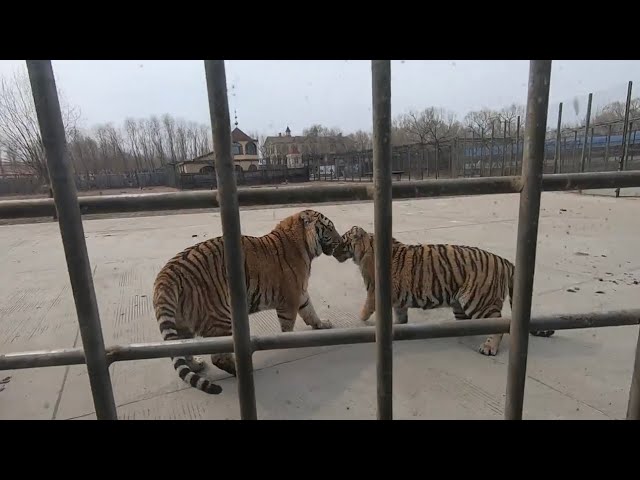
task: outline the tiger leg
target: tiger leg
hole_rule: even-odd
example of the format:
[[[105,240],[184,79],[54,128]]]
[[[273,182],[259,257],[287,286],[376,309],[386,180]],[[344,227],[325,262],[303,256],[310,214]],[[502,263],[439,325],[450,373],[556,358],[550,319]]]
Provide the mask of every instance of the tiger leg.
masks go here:
[[[196,356],[186,355],[185,359],[189,368],[195,373],[199,373],[204,369],[206,365],[204,359],[200,356]],[[177,329],[178,339],[193,339],[194,337],[193,333],[187,329]]]
[[[362,322],[366,322],[371,316],[375,311],[375,291],[368,291],[365,303],[362,308],[360,313],[360,317],[359,317]]]
[[[314,308],[308,292],[304,292],[301,297],[300,305],[298,311],[298,313],[306,324],[310,326],[314,329],[328,329],[332,328],[332,323],[329,321],[324,321],[319,318]]]
[[[501,312],[500,308],[487,310],[486,308],[472,316],[467,313],[459,303],[456,302],[452,304],[452,309],[456,320],[468,320],[472,318],[501,318]],[[499,346],[503,337],[503,334],[493,334],[488,337],[478,349],[481,354],[489,356],[494,356],[497,354]]]
[[[478,349],[481,354],[489,356],[493,356],[497,355],[498,349],[504,334],[500,333],[501,334],[494,334],[489,336],[485,341]],[[475,317],[478,318],[501,318],[501,313],[498,309],[498,311],[493,311],[484,315],[481,317]]]
[[[395,324],[404,324],[408,323],[408,308],[395,308],[393,309],[396,320]]]
[[[287,305],[281,306],[276,308],[277,317],[281,327],[281,331],[285,333],[293,331],[298,311],[298,306],[294,305]]]
[[[226,372],[231,375],[236,376],[235,356],[231,353],[219,353],[217,354],[212,354],[210,358],[213,365]],[[202,332],[204,337],[232,336],[232,332],[231,319],[229,318],[221,322],[216,320],[215,327],[211,327],[206,332]],[[213,325],[214,321],[209,323]]]

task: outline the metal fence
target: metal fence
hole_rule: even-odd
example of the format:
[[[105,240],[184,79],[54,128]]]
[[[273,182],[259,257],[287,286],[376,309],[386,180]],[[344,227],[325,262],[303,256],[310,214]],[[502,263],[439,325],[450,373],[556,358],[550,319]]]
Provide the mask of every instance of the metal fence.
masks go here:
[[[373,129],[374,133],[373,184],[281,189],[277,191],[246,192],[236,191],[231,154],[229,116],[224,61],[204,61],[216,157],[216,170],[220,187],[217,192],[186,192],[147,197],[78,199],[71,172],[51,61],[27,61],[28,69],[54,193],[54,200],[6,202],[0,209],[0,217],[29,216],[56,208],[84,347],[40,352],[29,352],[0,355],[0,370],[81,364],[86,363],[97,419],[118,419],[108,367],[112,362],[175,356],[235,352],[241,419],[257,419],[252,360],[253,351],[373,342],[377,344],[377,419],[392,419],[392,341],[502,333],[511,333],[505,411],[505,419],[522,419],[528,348],[530,330],[586,328],[640,324],[640,310],[530,318],[541,191],[640,186],[640,171],[543,175],[543,166],[551,61],[533,60],[530,65],[522,176],[416,181],[392,184],[391,148],[390,143],[391,115],[390,61],[372,61]],[[233,336],[106,347],[103,340],[80,212],[178,209],[220,206],[233,316]],[[376,327],[295,332],[257,337],[250,336],[240,235],[239,206],[243,204],[293,203],[371,199],[375,207],[376,307]],[[470,320],[437,325],[392,325],[390,270],[392,218],[391,198],[407,198],[520,192],[520,205],[512,318]],[[630,389],[627,419],[640,419],[640,334]]]

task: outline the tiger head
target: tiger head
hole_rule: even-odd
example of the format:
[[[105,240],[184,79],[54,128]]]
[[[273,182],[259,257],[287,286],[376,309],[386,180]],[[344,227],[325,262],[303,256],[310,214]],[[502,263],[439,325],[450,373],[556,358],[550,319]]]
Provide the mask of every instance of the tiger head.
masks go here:
[[[319,212],[309,209],[300,212],[300,217],[304,227],[306,240],[308,244],[318,257],[323,253],[331,256],[335,248],[341,243],[341,238],[332,221],[324,215]]]
[[[333,253],[333,256],[341,263],[342,263],[349,259],[353,259],[357,263],[358,261],[364,254],[368,245],[370,245],[370,235],[362,228],[358,226],[354,226],[343,235],[342,235],[340,243]]]

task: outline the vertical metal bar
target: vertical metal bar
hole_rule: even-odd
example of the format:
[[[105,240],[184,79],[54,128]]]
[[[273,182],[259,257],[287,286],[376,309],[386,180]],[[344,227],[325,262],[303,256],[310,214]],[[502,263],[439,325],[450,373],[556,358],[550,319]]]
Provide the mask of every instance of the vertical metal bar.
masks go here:
[[[576,170],[579,168],[576,166],[576,162],[577,158],[576,156],[577,142],[577,130],[575,130],[574,133],[574,140],[572,154],[572,160],[574,169]]]
[[[505,413],[505,419],[521,419],[522,415],[526,374],[528,343],[535,264],[544,156],[551,68],[551,60],[531,60],[530,66],[524,145],[524,154],[522,171],[523,179],[523,188],[520,195],[520,204],[513,295],[513,308],[510,329],[510,344]]]
[[[472,164],[471,177],[475,176],[476,160],[476,138],[475,131],[472,131],[472,147],[471,152]]]
[[[50,60],[28,60],[26,62],[49,173],[70,280],[72,288],[91,389],[98,420],[117,420],[117,415],[96,298],[77,194],[67,147],[64,128],[53,70]]]
[[[640,329],[638,335],[638,339],[636,349],[634,367],[632,375],[627,412],[626,420],[640,420]]]
[[[457,138],[454,138],[450,146],[450,178],[454,178],[454,157],[457,153]]]
[[[439,154],[440,150],[440,144],[436,140],[435,145],[435,178],[438,179],[439,177],[439,166],[440,158]]]
[[[375,273],[376,336],[377,358],[377,419],[382,420],[391,420],[393,416],[392,401],[392,338],[391,270],[392,220],[391,140],[391,68],[389,60],[372,60],[372,69],[374,185]]]
[[[244,255],[241,245],[241,230],[237,190],[231,153],[231,126],[228,103],[224,60],[205,60],[205,71],[212,129],[221,220],[224,243],[225,264],[230,292],[232,319],[232,328],[241,419],[246,420],[257,420],[256,401],[253,377],[252,352],[248,315],[244,263]]]
[[[587,158],[587,164],[590,171],[591,168],[592,152],[594,137],[594,127],[591,127],[591,133],[588,151]]]
[[[625,144],[628,131],[628,127],[630,106],[632,92],[632,88],[633,82],[629,80],[628,85],[627,99],[626,100],[624,121],[623,128],[623,133],[621,147],[622,145],[622,154],[619,162],[618,171],[622,171],[624,168],[624,163],[626,151]],[[620,193],[620,188],[615,189],[616,198],[618,198]]]
[[[491,121],[491,135],[490,142],[489,163],[489,174],[490,178],[492,176],[493,168],[493,163],[494,145],[495,135],[495,124],[493,118]]]
[[[407,147],[407,153],[409,169],[408,170],[408,179],[410,182],[411,178],[411,166],[412,168],[411,162],[411,158],[410,147]]]
[[[519,148],[520,135],[521,125],[521,118],[519,115],[517,118],[516,140],[516,166],[515,164],[516,171],[518,170],[518,166]]]
[[[591,116],[592,98],[593,94],[589,92],[587,110],[586,116],[585,133],[584,141],[582,146],[581,161],[580,171],[584,172],[586,160],[587,143],[589,132]]]
[[[481,146],[480,144],[481,149],[480,154],[481,152],[480,169],[480,177],[484,176],[483,175],[485,160],[485,156],[484,147],[485,141],[484,128],[482,128],[481,133]],[[490,177],[490,172],[489,175]]]
[[[505,119],[504,123],[502,143],[502,157],[501,172],[501,176],[504,176],[505,174],[506,151],[507,126],[507,122]]]
[[[554,169],[553,173],[555,174],[559,173],[558,167],[559,167],[561,151],[561,132],[562,112],[563,104],[561,101],[559,105],[557,127],[556,142],[556,146],[554,162]]]
[[[605,169],[606,169],[608,162],[610,143],[612,131],[612,124],[609,124],[607,137],[605,149],[604,160]]]

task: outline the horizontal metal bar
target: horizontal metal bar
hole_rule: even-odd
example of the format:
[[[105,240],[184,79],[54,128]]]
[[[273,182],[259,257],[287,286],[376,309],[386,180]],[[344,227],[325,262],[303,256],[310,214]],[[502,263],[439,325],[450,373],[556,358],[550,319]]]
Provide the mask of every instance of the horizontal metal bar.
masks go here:
[[[181,355],[201,355],[233,352],[233,341],[231,336],[191,340],[180,340],[107,347],[107,355],[109,362],[159,358]],[[255,337],[251,337],[252,351],[274,350],[375,342],[375,327],[358,327],[341,329],[302,331]],[[393,339],[397,341],[509,333],[511,318],[504,317],[495,319],[464,320],[430,324],[413,324],[393,325]],[[560,315],[548,315],[532,318],[529,330],[560,330],[640,325],[640,309],[607,312]],[[84,363],[84,354],[81,348],[15,353],[0,355],[0,370],[18,369],[80,364]]]
[[[11,353],[0,355],[0,370],[23,369],[72,365],[79,365],[86,364],[86,360],[83,348],[55,349],[54,350]]]
[[[191,191],[185,192],[111,196],[80,197],[78,200],[82,215],[95,214],[220,208],[216,191]],[[373,200],[373,185],[365,183],[320,186],[309,184],[277,188],[245,189],[238,190],[238,206],[248,206],[333,203],[347,201],[364,201]],[[517,193],[522,189],[521,177],[516,176],[405,181],[393,183],[392,198],[396,199]],[[595,172],[543,175],[543,191],[561,191],[636,187],[640,186],[640,170],[619,172]],[[0,201],[0,219],[46,217],[54,215],[54,202],[50,199]]]

